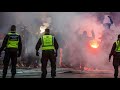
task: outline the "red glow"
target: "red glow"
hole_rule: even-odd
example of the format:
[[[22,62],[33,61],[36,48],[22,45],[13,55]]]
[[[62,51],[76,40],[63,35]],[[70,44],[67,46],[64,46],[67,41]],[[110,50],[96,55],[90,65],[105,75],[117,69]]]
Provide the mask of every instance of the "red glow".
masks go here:
[[[62,58],[63,50],[64,49],[60,48],[60,59],[59,64],[61,68],[62,65]]]

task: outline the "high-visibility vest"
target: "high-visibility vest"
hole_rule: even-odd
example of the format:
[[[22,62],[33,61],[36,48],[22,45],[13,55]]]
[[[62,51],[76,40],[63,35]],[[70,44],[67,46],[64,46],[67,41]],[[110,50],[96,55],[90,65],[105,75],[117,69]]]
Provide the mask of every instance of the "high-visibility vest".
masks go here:
[[[7,46],[5,47],[10,48],[18,48],[19,38],[19,34],[15,33],[10,33],[12,32],[8,33],[9,38],[8,39]]]
[[[120,52],[120,41],[116,41],[116,47],[115,51],[118,52]]]
[[[42,45],[41,49],[44,50],[54,50],[55,49],[54,46],[54,36],[50,35],[43,35],[41,38]]]

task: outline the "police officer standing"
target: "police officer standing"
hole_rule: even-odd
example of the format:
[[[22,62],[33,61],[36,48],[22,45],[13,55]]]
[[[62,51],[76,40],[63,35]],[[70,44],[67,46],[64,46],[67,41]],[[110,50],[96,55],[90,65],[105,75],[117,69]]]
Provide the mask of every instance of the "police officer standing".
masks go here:
[[[20,35],[16,33],[16,27],[17,26],[13,25],[11,27],[11,32],[8,33],[5,37],[3,41],[2,45],[0,49],[0,55],[2,51],[5,50],[5,54],[3,62],[4,67],[3,70],[3,76],[1,77],[6,78],[7,71],[10,59],[11,59],[11,66],[12,64],[11,72],[12,76],[11,74],[11,78],[14,78],[16,73],[16,67],[17,61],[17,57],[20,57],[22,48],[21,36]]]
[[[54,78],[55,78],[56,74],[56,62],[57,52],[59,47],[57,41],[53,35],[50,35],[50,31],[47,27],[47,29],[45,29],[45,33],[38,41],[36,45],[36,55],[39,56],[39,52],[38,51],[41,45],[42,52],[41,63],[42,63],[41,70],[42,71],[41,78],[46,78],[47,73],[47,69],[45,68],[47,68],[47,64],[48,60],[50,60],[51,66],[51,77]]]
[[[120,33],[118,36],[118,40],[115,42],[114,43],[112,47],[111,51],[109,55],[109,63],[112,55],[113,55],[113,59],[114,73],[114,78],[117,78],[118,76],[118,67],[120,64]]]

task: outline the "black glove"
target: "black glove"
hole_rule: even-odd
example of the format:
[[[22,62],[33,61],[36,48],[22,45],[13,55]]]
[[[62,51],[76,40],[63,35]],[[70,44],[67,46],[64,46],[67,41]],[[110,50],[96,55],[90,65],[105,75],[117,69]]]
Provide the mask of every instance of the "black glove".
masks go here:
[[[0,58],[1,56],[1,51],[0,53]]]
[[[111,56],[109,56],[109,61],[110,63]]]
[[[19,53],[18,52],[17,57],[20,57],[22,55]]]
[[[36,56],[39,56],[39,52],[37,50],[36,52]]]
[[[54,53],[55,57],[57,57],[57,51]]]

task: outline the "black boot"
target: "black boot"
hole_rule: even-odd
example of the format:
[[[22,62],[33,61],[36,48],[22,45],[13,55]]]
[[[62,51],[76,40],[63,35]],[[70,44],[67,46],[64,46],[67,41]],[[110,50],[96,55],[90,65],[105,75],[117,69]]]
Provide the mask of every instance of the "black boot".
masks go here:
[[[41,75],[41,78],[46,78],[46,75]]]
[[[54,78],[56,77],[56,74],[52,74],[51,77]]]
[[[56,77],[56,71],[51,71],[51,77],[54,78]]]
[[[116,76],[114,76],[114,78],[119,78]]]
[[[45,76],[41,76],[41,78],[47,78]]]
[[[55,78],[55,76],[50,76],[53,78]]]
[[[3,74],[2,78],[6,78],[6,75]]]
[[[11,78],[15,78],[15,75],[12,75]]]
[[[42,73],[41,76],[41,78],[46,78],[47,73],[46,75],[46,73]]]
[[[114,78],[118,78],[118,75],[116,74],[114,74]]]

